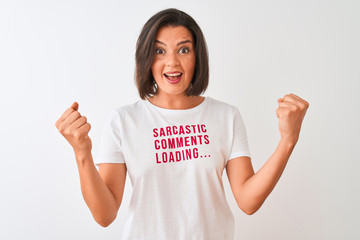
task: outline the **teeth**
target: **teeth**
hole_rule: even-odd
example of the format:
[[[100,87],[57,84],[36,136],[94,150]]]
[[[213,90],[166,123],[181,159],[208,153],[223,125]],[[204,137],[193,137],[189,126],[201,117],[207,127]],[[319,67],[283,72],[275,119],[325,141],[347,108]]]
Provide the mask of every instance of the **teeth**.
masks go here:
[[[182,74],[180,73],[176,73],[172,74],[164,74],[171,77],[179,76]]]

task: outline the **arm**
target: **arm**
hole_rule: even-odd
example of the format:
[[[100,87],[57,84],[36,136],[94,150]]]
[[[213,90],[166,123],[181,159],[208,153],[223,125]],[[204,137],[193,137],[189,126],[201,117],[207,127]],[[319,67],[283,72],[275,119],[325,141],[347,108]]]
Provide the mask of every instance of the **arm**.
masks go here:
[[[281,139],[275,151],[259,171],[255,174],[249,157],[240,157],[227,162],[226,170],[232,190],[232,191],[239,207],[247,214],[254,214],[261,206],[273,189],[281,176],[289,158],[297,142],[301,126],[302,121],[309,104],[305,101],[295,95],[291,94],[279,100],[279,107],[277,110],[277,115],[279,119],[279,127],[281,135]]]
[[[113,163],[100,164],[99,173],[95,167],[91,153],[83,155],[75,153],[80,179],[81,189],[83,197],[93,216],[97,223],[104,227],[106,227],[114,221],[116,217],[122,201],[123,194],[126,178],[126,165]]]
[[[243,210],[245,213],[250,215],[254,213],[259,209],[273,189],[278,181],[284,170],[293,148],[294,147],[281,140],[276,150],[259,171],[255,174],[249,157],[241,157],[230,160],[226,167],[227,175],[234,195],[239,208]]]
[[[55,124],[60,133],[63,135],[73,148],[75,153],[80,179],[81,188],[84,199],[90,210],[94,218],[101,226],[106,227],[116,218],[117,212],[121,204],[125,182],[126,174],[126,164],[100,164],[99,173],[95,167],[91,153],[92,143],[88,135],[91,127],[85,116],[81,116],[78,111],[78,105],[75,101],[70,108],[66,110]]]

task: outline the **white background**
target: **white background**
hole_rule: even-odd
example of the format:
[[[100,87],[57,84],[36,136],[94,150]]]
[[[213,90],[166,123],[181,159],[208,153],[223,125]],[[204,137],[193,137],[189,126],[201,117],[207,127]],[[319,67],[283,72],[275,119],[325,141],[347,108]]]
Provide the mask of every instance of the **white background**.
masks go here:
[[[123,227],[132,190],[127,177],[123,202],[117,219],[107,228],[103,228],[94,221],[81,195],[78,173],[72,148],[55,127],[55,122],[74,101],[79,102],[79,112],[87,117],[92,126],[89,134],[93,142],[93,156],[97,151],[106,116],[113,108],[139,100],[134,82],[135,44],[142,27],[148,18],[164,8],[176,7],[192,15],[203,30],[209,48],[211,73],[209,89],[204,94],[239,107],[245,123],[255,172],[259,169],[275,150],[280,137],[276,117],[277,99],[289,93],[294,93],[307,100],[310,104],[297,145],[279,182],[260,210],[250,217],[237,207],[224,170],[223,176],[228,201],[235,217],[236,231],[235,239],[360,239],[359,229],[359,185],[360,83],[360,2],[356,0],[325,1],[321,0],[225,1],[172,1],[168,0],[142,1],[73,1],[5,1],[0,3],[0,148],[1,171],[0,178],[0,239],[119,239]]]

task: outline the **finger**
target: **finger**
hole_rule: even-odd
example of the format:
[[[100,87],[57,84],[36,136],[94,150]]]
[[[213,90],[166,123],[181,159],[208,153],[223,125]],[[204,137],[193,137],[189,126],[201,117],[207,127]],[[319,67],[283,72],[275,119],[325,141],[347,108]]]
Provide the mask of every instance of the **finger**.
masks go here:
[[[295,96],[288,94],[283,97],[284,101],[291,102],[295,103],[295,102],[299,101]]]
[[[81,116],[81,117],[75,120],[71,125],[73,129],[77,129],[81,127],[82,126],[87,123],[87,118],[85,116]]]
[[[309,107],[309,103],[305,100],[298,96],[292,93],[289,94],[289,95],[301,102],[304,106],[305,104],[306,109],[307,108]]]
[[[276,114],[279,119],[281,119],[287,116],[288,114],[289,116],[289,110],[290,112],[289,108],[287,108],[279,107],[278,109],[277,107]]]
[[[309,102],[308,102],[305,100],[297,96],[302,103],[304,103],[304,104],[306,107],[307,109],[309,106]]]
[[[292,93],[290,93],[288,94],[296,98],[301,101],[306,101],[304,99],[297,95]]]
[[[297,95],[292,93],[287,94],[291,96],[292,96],[300,100],[302,99]]]
[[[75,102],[71,105],[71,109],[72,107],[76,112],[78,110],[79,104],[76,102]]]
[[[88,138],[88,134],[91,128],[91,127],[90,123],[87,123],[83,125],[79,128],[79,132],[80,130],[82,137],[83,135],[86,140]]]
[[[72,107],[68,108],[56,122],[55,124],[58,129],[59,124],[65,120],[69,115],[73,113],[73,112],[78,110],[78,104],[79,103],[75,102],[70,106]]]
[[[288,108],[292,109],[297,107],[297,105],[295,103],[291,102],[281,102],[277,105],[279,105],[279,107]]]
[[[56,122],[55,124],[58,129],[60,124],[61,123],[67,118],[68,118],[69,115],[74,112],[74,109],[72,108],[68,108]]]
[[[78,119],[81,118],[81,114],[77,111],[73,111],[63,122],[62,124],[66,125],[70,125]]]
[[[282,118],[283,117],[288,116],[292,113],[298,112],[297,111],[298,107],[295,105],[291,103],[287,103],[283,102],[284,103],[280,103],[278,109],[276,111],[278,118]]]
[[[83,131],[87,133],[91,130],[91,124],[87,122],[88,123],[86,123],[79,128],[79,130]]]
[[[283,102],[290,102],[294,104],[300,108],[302,110],[306,109],[307,107],[307,103],[303,102],[305,101],[301,99],[299,101],[299,97],[298,97],[294,95],[285,95],[284,99],[285,101]]]

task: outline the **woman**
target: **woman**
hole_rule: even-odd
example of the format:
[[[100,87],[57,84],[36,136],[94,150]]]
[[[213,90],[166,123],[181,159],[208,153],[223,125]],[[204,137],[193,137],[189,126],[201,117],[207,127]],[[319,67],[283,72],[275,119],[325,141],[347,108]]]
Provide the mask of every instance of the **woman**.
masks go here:
[[[278,181],[298,139],[303,118],[309,105],[306,101],[293,94],[288,94],[278,100],[277,114],[281,139],[275,151],[260,170],[255,174],[251,162],[245,128],[238,108],[209,97],[199,96],[206,90],[208,83],[208,56],[204,37],[196,22],[187,14],[176,9],[166,9],[156,14],[145,24],[137,42],[136,57],[136,81],[141,99],[135,103],[114,109],[108,117],[102,138],[102,144],[96,160],[99,170],[96,169],[91,152],[92,144],[88,134],[90,126],[86,118],[78,113],[78,105],[75,101],[64,113],[56,123],[57,128],[73,147],[78,167],[83,196],[94,218],[104,228],[113,222],[121,204],[127,171],[133,187],[133,192],[130,204],[130,216],[123,231],[123,239],[233,239],[234,231],[234,219],[225,197],[222,180],[222,172],[226,169],[233,194],[239,207],[247,214],[253,214],[259,209]]]

